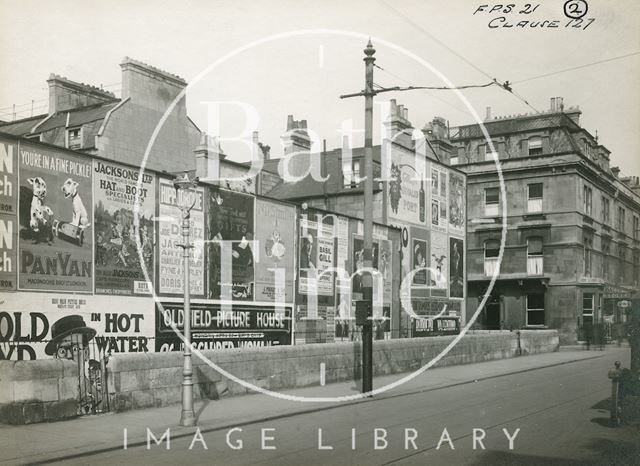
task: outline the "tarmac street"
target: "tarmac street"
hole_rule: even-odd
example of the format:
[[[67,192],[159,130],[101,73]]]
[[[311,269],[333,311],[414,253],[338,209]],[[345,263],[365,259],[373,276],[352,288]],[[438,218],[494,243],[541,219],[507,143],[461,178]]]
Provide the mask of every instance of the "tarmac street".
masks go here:
[[[177,427],[178,406],[91,417],[60,423],[0,428],[0,440],[4,446],[0,464],[38,463],[53,460],[66,464],[148,464],[297,465],[301,464],[364,465],[455,465],[538,465],[625,465],[640,464],[640,430],[638,426],[610,427],[607,399],[612,389],[606,373],[618,358],[628,367],[628,348],[609,347],[605,352],[576,350],[431,370],[400,389],[367,400],[345,404],[293,403],[257,394],[198,404],[199,429]],[[352,382],[292,391],[297,394],[316,395],[322,390],[355,392],[360,386]],[[374,381],[377,387],[393,378],[379,378]]]

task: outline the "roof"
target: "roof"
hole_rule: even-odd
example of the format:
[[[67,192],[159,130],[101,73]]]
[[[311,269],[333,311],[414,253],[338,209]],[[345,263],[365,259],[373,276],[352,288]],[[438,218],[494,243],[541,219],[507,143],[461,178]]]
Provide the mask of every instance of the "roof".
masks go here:
[[[302,180],[294,183],[290,183],[282,181],[271,190],[268,194],[269,197],[282,200],[293,200],[329,196],[334,196],[348,194],[361,194],[363,190],[362,184],[355,188],[345,187],[342,184],[342,178],[330,174],[330,179],[323,183],[315,180],[309,175]],[[374,193],[381,190],[378,188],[374,188]]]
[[[40,123],[42,123],[33,134],[49,131],[59,127],[67,127],[67,114],[69,119],[68,127],[80,126],[84,124],[96,121],[103,120],[108,112],[119,103],[119,100],[107,103],[102,103],[57,113],[49,117],[48,115],[41,115],[9,123],[0,127],[3,132],[19,136],[30,134],[33,127]]]
[[[310,174],[298,182],[292,183],[282,181],[273,188],[267,195],[279,199],[301,199],[315,197],[333,196],[343,194],[354,194],[363,192],[361,186],[353,188],[349,187],[344,187],[343,182],[342,159],[342,149],[336,149],[319,154],[322,161],[322,173],[330,178],[323,182],[315,180]],[[379,164],[381,148],[379,145],[373,147],[373,158],[374,162]],[[364,156],[364,148],[359,147],[352,150],[352,158],[359,158]],[[271,159],[268,170],[277,173],[277,164],[281,159]],[[276,167],[275,172],[272,168]]]
[[[483,125],[489,134],[493,136],[538,130],[552,127],[565,126],[575,129],[582,129],[565,113],[553,113],[551,114],[529,115],[519,115],[502,118],[498,118],[483,122]],[[478,124],[459,126],[457,134],[453,133],[451,138],[452,140],[463,139],[485,138],[481,126]]]
[[[8,122],[0,124],[0,130],[3,132],[18,136],[29,134],[32,128],[45,118],[48,116],[44,114],[11,122]]]

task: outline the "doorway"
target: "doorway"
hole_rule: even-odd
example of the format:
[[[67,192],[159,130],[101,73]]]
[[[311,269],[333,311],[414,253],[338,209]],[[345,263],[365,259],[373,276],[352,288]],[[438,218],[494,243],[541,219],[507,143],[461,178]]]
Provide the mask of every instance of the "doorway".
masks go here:
[[[490,330],[499,330],[501,327],[500,322],[501,320],[500,303],[499,297],[491,295],[485,304],[484,313],[484,323],[485,329]]]

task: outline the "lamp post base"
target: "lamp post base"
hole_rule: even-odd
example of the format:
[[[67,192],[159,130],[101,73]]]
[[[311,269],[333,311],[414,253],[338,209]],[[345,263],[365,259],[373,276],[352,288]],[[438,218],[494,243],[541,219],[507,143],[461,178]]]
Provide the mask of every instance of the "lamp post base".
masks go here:
[[[196,424],[196,419],[193,410],[189,411],[187,411],[183,410],[181,413],[181,417],[179,423],[180,426],[187,427],[195,426]]]

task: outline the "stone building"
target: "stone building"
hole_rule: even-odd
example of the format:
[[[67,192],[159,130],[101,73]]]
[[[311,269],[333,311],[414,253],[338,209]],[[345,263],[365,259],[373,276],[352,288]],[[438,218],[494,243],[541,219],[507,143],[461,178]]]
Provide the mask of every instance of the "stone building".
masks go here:
[[[640,186],[637,177],[621,177],[618,168],[610,166],[610,152],[591,134],[579,125],[580,109],[563,107],[562,98],[554,98],[549,110],[543,113],[491,118],[489,108],[484,125],[491,139],[487,141],[478,124],[452,128],[451,141],[457,148],[451,162],[467,173],[468,222],[467,233],[468,313],[475,311],[484,297],[494,272],[498,277],[478,319],[479,327],[487,329],[512,328],[555,328],[560,330],[563,343],[571,343],[584,338],[584,325],[594,323],[614,324],[626,318],[617,305],[618,300],[631,298],[638,289],[640,277]],[[501,244],[503,213],[506,217],[506,233],[502,262],[498,261]],[[504,182],[503,192],[497,170],[498,163]]]
[[[115,94],[90,85],[73,81],[52,73],[47,81],[49,88],[49,113],[0,125],[0,131],[22,137],[103,157],[110,160],[140,166],[152,135],[163,115],[188,84],[180,77],[125,56],[120,66],[122,71],[121,98],[116,98]],[[183,96],[176,102],[161,128],[150,150],[146,163],[149,168],[170,173],[195,169],[193,152],[200,139],[200,131],[187,115],[186,100]]]
[[[246,165],[230,160],[217,140],[206,135],[188,116],[185,90],[187,83],[183,78],[126,56],[121,63],[121,96],[89,84],[77,82],[52,73],[47,81],[49,89],[48,113],[10,122],[0,122],[0,132],[98,156],[112,161],[141,166],[154,132],[164,116],[168,112],[153,141],[144,162],[147,168],[172,175],[184,171],[196,170],[200,178],[216,177],[215,183],[229,189],[256,194],[267,191],[280,179],[267,171],[252,178],[239,181],[217,181],[241,177],[247,170]],[[255,131],[253,141],[268,157],[269,147],[261,144]],[[259,187],[264,178],[266,189]]]

